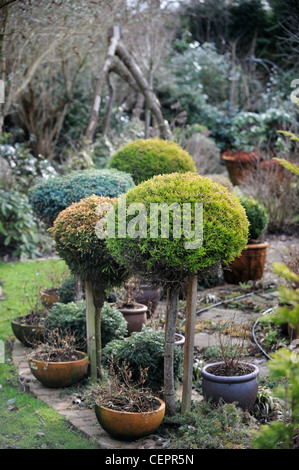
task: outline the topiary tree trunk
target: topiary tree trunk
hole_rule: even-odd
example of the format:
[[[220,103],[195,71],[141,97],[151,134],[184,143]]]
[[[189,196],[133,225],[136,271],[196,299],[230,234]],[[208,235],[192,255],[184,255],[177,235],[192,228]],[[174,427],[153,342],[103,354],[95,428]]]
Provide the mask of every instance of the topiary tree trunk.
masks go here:
[[[179,288],[177,284],[172,284],[167,291],[167,302],[165,330],[165,345],[164,368],[164,381],[165,393],[166,413],[171,416],[175,414],[176,410],[175,399],[174,374],[174,351],[176,327],[179,293]]]

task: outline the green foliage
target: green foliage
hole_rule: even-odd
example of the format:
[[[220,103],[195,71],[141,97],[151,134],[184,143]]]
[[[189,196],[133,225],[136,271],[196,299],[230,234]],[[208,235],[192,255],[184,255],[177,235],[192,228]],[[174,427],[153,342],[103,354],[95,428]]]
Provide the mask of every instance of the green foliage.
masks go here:
[[[237,197],[222,186],[205,177],[193,173],[175,174],[156,176],[129,191],[126,195],[127,208],[130,203],[143,203],[147,213],[147,232],[140,237],[130,237],[128,233],[126,238],[107,238],[107,244],[113,255],[129,269],[133,269],[137,266],[139,272],[147,276],[152,275],[165,281],[176,280],[182,281],[189,272],[200,272],[221,261],[225,263],[229,262],[239,255],[246,244],[248,236],[248,221],[244,210]],[[151,236],[151,203],[165,204],[169,207],[173,203],[178,204],[181,210],[180,215],[175,215],[169,210],[169,224],[159,212],[157,219],[158,232],[156,237]],[[198,230],[194,235],[189,232],[181,233],[181,237],[174,236],[173,221],[182,229],[183,203],[190,203],[191,213],[191,230]],[[199,230],[201,223],[195,212],[196,203],[203,203],[203,238],[201,247]],[[195,236],[197,247],[186,249],[185,242],[194,241]],[[169,229],[169,237],[161,236],[161,227],[165,230]],[[118,208],[116,204],[116,230],[118,226]],[[127,222],[131,221],[133,217],[127,216]]]
[[[140,139],[127,144],[116,153],[110,161],[109,168],[116,168],[131,174],[136,185],[156,175],[177,172],[181,173],[195,171],[195,165],[190,155],[177,144],[174,142],[156,138],[150,139]]]
[[[25,258],[31,258],[36,256],[39,254],[38,247],[38,236],[37,225],[28,200],[27,196],[15,190],[9,191],[0,191],[0,247],[1,251],[10,252],[13,256]]]
[[[144,326],[141,332],[134,332],[128,337],[122,340],[115,340],[107,344],[103,351],[103,363],[108,367],[113,366],[116,371],[128,365],[132,373],[132,379],[138,381],[140,378],[140,369],[147,369],[146,379],[144,385],[155,391],[160,392],[164,384],[164,352],[165,336],[164,332],[153,330]],[[183,354],[179,346],[175,346],[174,353],[174,375],[176,382],[181,375],[181,365]]]
[[[78,202],[82,199],[94,195],[114,198],[127,191],[134,186],[131,176],[123,172],[116,170],[106,170],[108,169],[97,170],[96,169],[73,172],[68,175],[51,178],[44,182],[38,184],[29,191],[29,199],[35,214],[50,227],[60,212],[73,203]]]
[[[75,301],[75,281],[74,276],[69,276],[62,282],[59,288],[59,302],[66,304],[70,302]],[[83,297],[85,289],[83,284],[82,289]]]
[[[168,422],[173,423],[173,426],[166,426],[165,438],[170,439],[172,449],[242,449],[250,447],[252,430],[253,425],[247,420],[245,425],[244,414],[241,409],[234,404],[223,404],[221,402],[218,406],[201,400],[200,404],[193,401],[191,411],[183,415],[178,414],[173,417],[168,417]]]
[[[268,222],[268,216],[266,211],[262,204],[260,203],[251,196],[243,196],[243,194],[240,198],[240,204],[244,207],[247,217],[249,221],[249,241],[254,240],[258,240],[259,238],[265,230]]]
[[[61,335],[64,336],[69,333],[75,336],[76,342],[81,349],[85,349],[86,341],[86,305],[84,300],[77,302],[70,302],[66,304],[56,303],[51,309],[45,321],[46,336],[52,331],[58,329]],[[102,308],[101,315],[101,329],[102,347],[104,347],[113,340],[118,339],[123,339],[127,332],[127,323],[121,312],[114,307],[105,302]]]
[[[116,204],[117,198],[111,199],[107,197],[91,196],[68,207],[59,214],[54,223],[53,227],[49,229],[55,242],[55,247],[57,252],[66,263],[73,274],[78,274],[81,280],[98,281],[104,289],[112,288],[116,285],[121,284],[126,277],[126,271],[111,257],[110,253],[107,249],[105,239],[97,237],[97,228],[101,218],[105,216],[109,208]]]

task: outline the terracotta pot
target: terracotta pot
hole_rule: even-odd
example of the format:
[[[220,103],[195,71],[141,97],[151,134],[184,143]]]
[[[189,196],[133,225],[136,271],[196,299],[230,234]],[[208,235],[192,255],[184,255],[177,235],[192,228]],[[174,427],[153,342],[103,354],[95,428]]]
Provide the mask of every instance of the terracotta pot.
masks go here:
[[[243,183],[253,171],[257,166],[260,159],[260,155],[256,152],[233,152],[227,151],[222,154],[222,158],[225,162],[228,173],[231,181],[235,186]]]
[[[148,412],[125,412],[109,409],[105,407],[96,405],[95,412],[99,423],[105,431],[115,438],[125,440],[135,440],[152,433],[161,423],[164,417],[165,411],[165,403],[161,400],[157,398],[160,403],[160,407],[156,410]]]
[[[221,376],[215,375],[209,372],[209,368],[216,365],[223,364],[222,362],[217,362],[219,363],[210,364],[203,367],[201,371],[202,377],[202,387],[203,395],[206,400],[210,399],[216,403],[221,399],[227,403],[231,403],[236,402],[244,410],[251,410],[256,400],[258,389],[258,383],[257,378],[259,374],[259,368],[253,364],[249,364],[252,368],[252,372],[241,376]]]
[[[250,280],[257,280],[261,279],[263,275],[266,258],[268,243],[264,242],[265,243],[249,244],[247,245],[245,250],[242,251],[241,255],[237,258],[228,266],[223,268],[223,272],[224,278],[227,283],[234,284],[239,284],[239,282],[246,282]]]
[[[25,323],[24,317],[21,316],[16,318],[11,321],[12,330],[15,336],[23,345],[27,347],[31,347],[35,344],[39,342],[44,342],[44,335],[45,331],[43,326],[35,325],[29,325]]]
[[[40,291],[40,295],[43,305],[47,307],[52,307],[54,303],[59,301],[59,289],[43,289]]]
[[[135,300],[139,303],[147,306],[149,316],[153,315],[157,307],[160,300],[160,297],[161,293],[160,288],[155,288],[151,286],[146,284],[141,284],[143,285],[140,285],[136,295]]]
[[[28,361],[31,372],[44,386],[51,388],[61,388],[70,386],[80,381],[86,374],[90,362],[86,356],[86,353],[80,351],[76,351],[82,358],[74,361],[64,362],[49,362],[37,360],[33,356],[29,356]]]
[[[140,304],[135,304],[133,308],[124,307],[120,307],[116,305],[117,309],[122,312],[123,315],[127,322],[128,334],[129,336],[133,332],[140,332],[143,326],[147,321],[147,313],[148,309],[146,305]],[[111,304],[114,305],[116,304]]]

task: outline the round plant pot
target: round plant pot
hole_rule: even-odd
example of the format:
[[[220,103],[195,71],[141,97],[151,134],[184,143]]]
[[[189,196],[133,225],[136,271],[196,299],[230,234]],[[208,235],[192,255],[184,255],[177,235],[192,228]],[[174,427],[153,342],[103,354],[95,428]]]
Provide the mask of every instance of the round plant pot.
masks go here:
[[[123,307],[118,307],[117,305],[118,310],[122,313],[127,322],[128,334],[129,336],[133,332],[140,332],[143,326],[147,321],[147,313],[148,309],[146,305],[140,304],[135,304],[133,308]]]
[[[85,353],[81,351],[76,352],[82,357],[77,360],[66,362],[48,362],[35,359],[33,356],[29,356],[28,361],[31,372],[37,380],[47,387],[52,388],[61,388],[70,386],[80,381],[86,374],[90,362]]]
[[[210,364],[203,367],[201,371],[202,377],[202,387],[203,395],[206,400],[210,399],[217,404],[221,398],[226,403],[231,403],[236,402],[244,410],[251,410],[256,400],[258,389],[258,383],[257,378],[259,374],[259,368],[253,364],[248,364],[252,367],[252,372],[241,376],[221,376],[215,375],[209,372],[212,366],[217,366],[224,363],[218,361],[218,363]]]
[[[25,323],[24,317],[21,316],[16,318],[11,321],[12,330],[15,336],[23,345],[27,347],[31,347],[35,344],[39,342],[44,342],[44,335],[45,331],[43,326],[35,325],[29,325]]]
[[[162,422],[165,412],[165,404],[161,399],[156,398],[160,403],[160,407],[154,411],[146,412],[125,412],[114,410],[101,406],[96,405],[95,410],[96,416],[99,423],[105,431],[115,438],[123,440],[135,440],[152,433]]]
[[[137,293],[135,297],[135,300],[139,303],[147,306],[149,316],[153,315],[157,307],[160,300],[160,297],[161,293],[160,288],[155,288],[149,285],[143,284],[141,285],[140,285]]]
[[[41,299],[44,306],[49,307],[49,308],[53,306],[54,303],[59,301],[59,289],[41,289],[40,294]]]
[[[241,255],[237,258],[228,266],[223,268],[223,272],[224,278],[227,283],[234,284],[239,284],[239,282],[246,282],[250,280],[258,280],[262,278],[264,271],[265,266],[268,243],[264,242],[265,243],[249,244],[247,245],[245,250],[242,251]]]
[[[222,154],[222,158],[225,163],[230,179],[234,186],[237,186],[245,182],[247,178],[251,175],[253,171],[256,167],[260,159],[260,155],[255,152],[231,152],[227,151]]]

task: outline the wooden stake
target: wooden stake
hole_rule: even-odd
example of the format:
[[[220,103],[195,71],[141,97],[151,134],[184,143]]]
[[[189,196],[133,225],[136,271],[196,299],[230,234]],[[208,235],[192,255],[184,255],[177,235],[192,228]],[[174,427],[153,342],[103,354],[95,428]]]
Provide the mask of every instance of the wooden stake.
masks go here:
[[[188,286],[186,308],[185,342],[184,351],[184,359],[183,382],[183,390],[181,408],[181,413],[183,414],[191,409],[192,380],[193,376],[194,339],[195,331],[196,308],[197,286],[197,274],[193,274],[189,276],[188,282]]]

